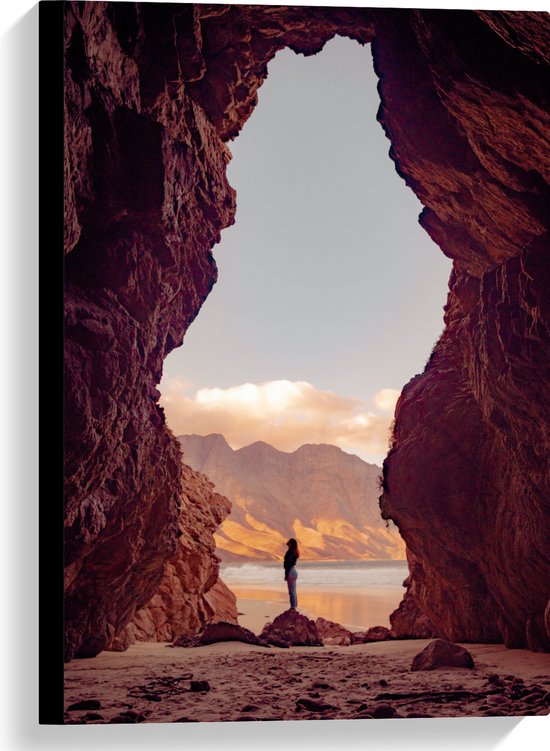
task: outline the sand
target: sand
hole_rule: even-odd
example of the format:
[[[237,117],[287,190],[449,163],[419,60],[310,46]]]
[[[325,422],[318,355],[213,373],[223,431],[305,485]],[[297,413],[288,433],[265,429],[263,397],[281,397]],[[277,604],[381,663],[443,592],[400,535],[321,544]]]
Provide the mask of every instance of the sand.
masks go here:
[[[237,598],[238,620],[239,624],[257,634],[261,632],[265,624],[271,621],[288,607],[288,598],[284,599],[276,591],[250,592],[248,589],[244,594],[236,593]],[[314,616],[302,608],[301,612],[311,618]]]
[[[287,649],[257,647],[235,642],[192,648],[173,648],[165,643],[137,643],[123,653],[104,652],[94,658],[75,660],[66,665],[65,708],[82,700],[96,700],[98,708],[66,711],[66,723],[179,722],[216,722],[325,719],[365,719],[388,716],[427,716],[442,717],[547,714],[550,685],[550,655],[518,650],[509,650],[501,645],[464,645],[471,653],[477,667],[473,670],[458,668],[416,672],[410,672],[412,658],[427,645],[428,640],[398,640],[342,647],[295,648]]]

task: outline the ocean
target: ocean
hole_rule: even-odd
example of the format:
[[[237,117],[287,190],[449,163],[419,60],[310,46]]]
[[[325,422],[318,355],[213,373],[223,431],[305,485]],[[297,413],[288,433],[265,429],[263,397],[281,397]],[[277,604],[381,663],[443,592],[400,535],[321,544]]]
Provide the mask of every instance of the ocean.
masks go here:
[[[371,560],[365,561],[311,562],[298,562],[298,610],[311,618],[323,617],[341,624],[353,630],[361,630],[378,625],[389,626],[389,614],[399,605],[405,590],[401,584],[408,574],[407,562],[403,560]],[[236,595],[240,624],[257,632],[266,621],[289,607],[288,594],[284,577],[282,562],[222,563],[220,575],[223,580]]]

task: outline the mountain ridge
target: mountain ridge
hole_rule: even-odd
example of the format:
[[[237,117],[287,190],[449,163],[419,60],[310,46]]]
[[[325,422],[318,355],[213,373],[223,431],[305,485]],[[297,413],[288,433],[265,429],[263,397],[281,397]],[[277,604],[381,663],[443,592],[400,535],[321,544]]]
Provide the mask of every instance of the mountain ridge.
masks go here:
[[[235,450],[231,448],[223,435],[215,433],[203,437],[196,434],[177,436],[184,454],[184,462],[210,478],[217,490],[232,501],[232,511],[215,535],[218,555],[225,561],[279,560],[286,550],[286,541],[290,536],[298,538],[304,560],[360,560],[405,558],[404,545],[396,529],[387,529],[378,508],[380,468],[331,444],[305,444],[290,452],[282,451],[263,441],[258,441]]]

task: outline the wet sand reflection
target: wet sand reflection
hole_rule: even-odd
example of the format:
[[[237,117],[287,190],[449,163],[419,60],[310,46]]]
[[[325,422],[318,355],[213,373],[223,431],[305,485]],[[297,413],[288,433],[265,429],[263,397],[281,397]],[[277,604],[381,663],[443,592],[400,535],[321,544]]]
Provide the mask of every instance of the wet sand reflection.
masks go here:
[[[298,610],[312,619],[322,617],[339,623],[353,630],[362,630],[376,625],[389,626],[389,615],[400,603],[404,589],[366,589],[357,588],[335,589],[301,589],[298,582]],[[286,589],[267,589],[230,586],[237,598],[237,608],[243,615],[239,616],[239,624],[256,632],[261,629],[266,622],[289,607],[289,601]]]

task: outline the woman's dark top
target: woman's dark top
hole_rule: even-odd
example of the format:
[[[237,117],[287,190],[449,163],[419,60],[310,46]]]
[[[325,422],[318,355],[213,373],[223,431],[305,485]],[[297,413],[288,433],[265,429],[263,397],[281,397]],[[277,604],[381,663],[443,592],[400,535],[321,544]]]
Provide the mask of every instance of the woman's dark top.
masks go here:
[[[285,580],[287,579],[290,569],[297,563],[298,557],[293,549],[289,548],[285,554],[284,559]]]

